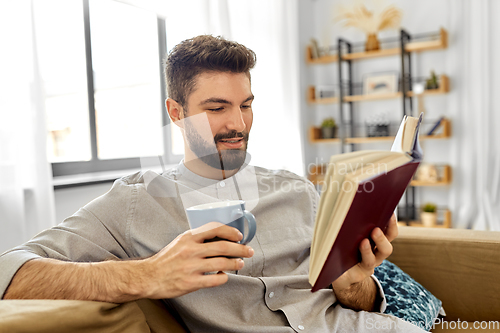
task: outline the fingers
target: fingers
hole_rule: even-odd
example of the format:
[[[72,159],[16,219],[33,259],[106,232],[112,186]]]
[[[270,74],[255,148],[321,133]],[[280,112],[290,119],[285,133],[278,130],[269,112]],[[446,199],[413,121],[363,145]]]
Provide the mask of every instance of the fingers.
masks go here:
[[[375,243],[376,247],[375,253],[376,261],[376,266],[380,265],[382,262],[384,260],[392,254],[393,249],[392,245],[388,239],[381,230],[380,228],[375,228],[372,232],[371,237]]]
[[[385,235],[389,242],[392,242],[398,235],[398,228],[397,219],[395,214],[393,214],[390,219],[389,224],[386,230]]]
[[[366,275],[370,275],[373,274],[373,269],[377,266],[376,263],[377,259],[375,255],[372,250],[369,240],[365,238],[361,243],[359,248],[361,253],[362,260],[359,265],[364,270]]]
[[[192,230],[191,232],[197,242],[203,242],[204,240],[211,239],[217,237],[229,240],[235,242],[242,240],[243,236],[239,230],[233,227],[228,226],[218,222],[210,222],[198,228]]]
[[[213,272],[224,271],[232,271],[241,270],[244,266],[244,261],[239,258],[233,259],[222,257],[215,257],[213,258],[203,259],[202,264],[199,265],[198,270],[199,273]]]
[[[227,282],[228,280],[228,275],[223,272],[218,272],[217,274],[213,274],[201,276],[200,283],[201,288],[209,288],[218,286],[223,284]]]
[[[244,257],[248,258],[253,257],[254,251],[251,247],[227,241],[217,241],[214,242],[203,244],[203,252],[200,254],[204,257],[226,256],[235,257]]]
[[[359,248],[361,253],[362,259],[360,264],[363,269],[372,273],[374,268],[378,266],[387,258],[392,254],[393,248],[387,237],[383,233],[380,228],[376,228],[371,232],[371,237],[375,243],[376,247],[375,250],[372,250],[370,243],[368,239],[364,239],[361,243]]]

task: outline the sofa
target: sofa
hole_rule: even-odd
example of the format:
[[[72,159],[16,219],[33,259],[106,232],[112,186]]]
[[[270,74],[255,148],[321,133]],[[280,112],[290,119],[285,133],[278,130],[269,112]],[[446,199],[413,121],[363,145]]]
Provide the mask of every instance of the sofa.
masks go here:
[[[393,241],[394,250],[389,260],[409,274],[442,301],[447,316],[433,328],[432,332],[472,331],[485,332],[500,332],[500,232],[494,232],[448,229],[432,229],[412,227],[400,227],[400,236]],[[1,300],[0,305],[0,333],[33,332],[41,333],[72,332],[76,333],[91,332],[115,332],[125,333],[152,332],[179,333],[188,331],[175,313],[166,308],[163,302],[156,300],[143,300],[122,304],[83,301],[61,300]]]

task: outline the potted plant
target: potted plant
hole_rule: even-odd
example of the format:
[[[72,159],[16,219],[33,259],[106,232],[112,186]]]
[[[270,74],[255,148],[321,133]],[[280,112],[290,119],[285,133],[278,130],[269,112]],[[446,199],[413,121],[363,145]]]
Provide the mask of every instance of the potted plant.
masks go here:
[[[431,75],[429,79],[426,80],[426,85],[425,89],[429,90],[438,89],[439,89],[439,86],[438,79],[434,71],[431,71]]]
[[[322,137],[324,139],[335,138],[336,134],[337,126],[335,120],[332,118],[328,118],[324,119],[321,125]]]
[[[421,220],[424,227],[432,227],[436,225],[437,223],[437,207],[435,204],[431,203],[426,203],[422,208],[421,216]]]

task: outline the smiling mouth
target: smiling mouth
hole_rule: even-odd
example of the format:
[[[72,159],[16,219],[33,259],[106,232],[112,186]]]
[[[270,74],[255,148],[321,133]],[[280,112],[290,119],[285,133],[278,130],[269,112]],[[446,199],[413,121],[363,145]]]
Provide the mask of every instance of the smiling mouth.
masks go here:
[[[239,137],[241,138],[223,139],[219,140],[218,142],[222,144],[225,147],[231,149],[235,149],[240,148],[242,147],[244,142],[245,142],[244,138],[243,138]]]
[[[218,141],[220,141],[230,143],[235,143],[239,142],[243,140],[243,138],[234,138],[232,139],[222,139]]]

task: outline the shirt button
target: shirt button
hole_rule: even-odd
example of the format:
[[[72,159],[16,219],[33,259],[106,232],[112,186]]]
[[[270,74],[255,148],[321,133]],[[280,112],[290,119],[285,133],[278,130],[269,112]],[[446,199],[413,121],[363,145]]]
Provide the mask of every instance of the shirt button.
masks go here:
[[[224,181],[222,181],[219,183],[220,187],[225,187],[225,185],[226,185]]]
[[[302,325],[298,325],[298,329],[300,330],[304,330],[304,326]]]
[[[269,298],[273,298],[274,296],[274,292],[270,292],[269,294]]]

